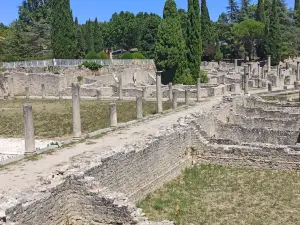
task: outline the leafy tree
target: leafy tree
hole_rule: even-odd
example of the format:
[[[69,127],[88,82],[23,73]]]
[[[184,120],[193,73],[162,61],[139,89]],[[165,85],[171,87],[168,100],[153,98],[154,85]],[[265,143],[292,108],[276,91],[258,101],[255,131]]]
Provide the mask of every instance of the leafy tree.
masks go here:
[[[75,37],[76,45],[75,54],[75,58],[83,58],[85,55],[85,44],[83,36],[83,33],[81,27],[78,23],[78,19],[76,16],[75,21]]]
[[[265,21],[265,13],[264,0],[258,0],[257,8],[255,18],[257,21],[262,22],[264,23]]]
[[[231,23],[233,23],[238,22],[239,16],[239,8],[237,3],[236,0],[229,0],[227,8],[229,19]]]
[[[137,26],[135,17],[133,13],[120,11],[120,14],[116,14],[118,13],[113,14],[111,19],[109,23],[110,29],[107,31],[109,36],[114,44],[115,45],[110,47],[125,49],[125,50],[129,50],[137,46]]]
[[[74,23],[73,21],[72,12],[70,8],[70,0],[51,0],[51,40],[53,52],[53,56],[56,58],[73,58],[75,51],[75,43],[76,45],[75,38]]]
[[[163,19],[160,24],[158,28],[157,41],[156,40],[155,53],[156,57],[155,57],[157,69],[163,71],[162,76],[162,83],[166,84],[173,81],[176,73],[177,77],[183,76],[186,69],[186,61],[185,57],[186,49],[178,13],[174,0],[167,0],[164,8]]]
[[[181,24],[181,27],[183,34],[184,39],[187,41],[187,27],[188,23],[187,18],[188,20],[187,16],[187,12],[183,9],[179,9],[178,12]]]
[[[243,43],[244,47],[248,54],[249,60],[253,59],[252,58],[252,54],[255,46],[258,40],[262,39],[264,34],[264,24],[255,20],[251,19],[247,19],[242,22],[233,26],[233,32],[237,39],[241,41]]]
[[[101,33],[100,26],[98,22],[97,17],[94,22],[94,27],[93,25],[94,30],[93,35],[94,45],[94,49],[97,53],[98,52],[104,49],[103,44],[103,38]]]
[[[272,5],[271,12],[269,18],[269,28],[268,33],[266,39],[266,53],[271,56],[272,61],[272,65],[276,65],[280,62],[281,44],[281,37],[280,30],[278,13],[277,4],[277,0],[273,0]]]
[[[150,13],[152,14],[146,14],[142,22],[140,22],[142,25],[139,29],[138,49],[146,58],[153,59],[155,58],[155,45],[157,37],[157,33],[158,27],[161,21],[161,19],[158,15]]]
[[[299,0],[295,0],[294,7],[294,11],[297,11],[300,7],[300,1]]]

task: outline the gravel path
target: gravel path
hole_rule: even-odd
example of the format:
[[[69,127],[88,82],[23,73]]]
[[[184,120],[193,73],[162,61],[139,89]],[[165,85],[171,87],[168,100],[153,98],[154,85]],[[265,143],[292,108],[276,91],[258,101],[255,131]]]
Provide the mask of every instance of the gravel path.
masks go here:
[[[148,135],[153,135],[162,128],[169,127],[176,123],[178,119],[185,116],[190,113],[197,112],[203,109],[210,109],[214,105],[221,101],[222,97],[216,97],[207,102],[203,102],[185,110],[164,116],[154,120],[147,121],[133,125],[128,128],[110,133],[100,139],[91,140],[95,143],[91,144],[81,143],[71,147],[62,149],[51,155],[43,155],[42,158],[36,161],[24,162],[24,161],[0,171],[0,205],[5,201],[5,197],[9,194],[20,195],[22,190],[27,189],[34,186],[39,178],[47,176],[56,171],[57,167],[66,164],[72,157],[84,153],[88,153],[92,158],[93,152],[106,151],[110,151],[115,148],[119,148],[128,144],[132,144],[143,141]]]

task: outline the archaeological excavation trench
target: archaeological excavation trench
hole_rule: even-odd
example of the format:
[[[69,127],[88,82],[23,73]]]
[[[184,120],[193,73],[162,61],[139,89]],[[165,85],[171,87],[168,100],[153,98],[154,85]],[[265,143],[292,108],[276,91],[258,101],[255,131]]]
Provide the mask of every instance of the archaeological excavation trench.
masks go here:
[[[300,146],[296,144],[299,133],[299,103],[281,103],[267,102],[256,96],[249,97],[240,96],[236,97],[223,97],[223,102],[215,105],[211,110],[201,110],[178,120],[173,126],[160,131],[157,135],[147,138],[145,142],[107,152],[85,153],[72,159],[67,169],[61,170],[36,184],[36,188],[27,193],[22,193],[22,198],[17,200],[12,196],[6,196],[5,203],[0,204],[1,208],[7,207],[2,220],[6,220],[6,224],[20,224],[24,225],[39,224],[49,225],[59,224],[152,224],[134,204],[167,182],[180,175],[184,168],[203,163],[229,164],[252,167],[290,170],[298,168],[300,156],[299,154]],[[166,221],[154,224],[174,224]]]

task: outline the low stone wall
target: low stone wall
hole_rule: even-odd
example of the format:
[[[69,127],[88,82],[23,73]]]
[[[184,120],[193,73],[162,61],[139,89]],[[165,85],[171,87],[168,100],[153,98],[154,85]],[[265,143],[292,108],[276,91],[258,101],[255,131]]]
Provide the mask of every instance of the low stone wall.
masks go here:
[[[67,168],[57,168],[58,172],[42,179],[36,186],[22,193],[22,196],[13,194],[4,196],[0,204],[0,208],[5,209],[7,224],[21,225],[43,224],[47,225],[54,224],[65,224],[69,222],[79,224],[150,224],[130,202],[135,202],[180,174],[183,169],[192,165],[192,162],[207,163],[217,163],[245,165],[257,167],[294,169],[299,166],[300,154],[300,146],[293,145],[298,132],[287,130],[270,130],[263,128],[253,128],[243,127],[237,124],[228,124],[231,115],[236,113],[235,109],[256,102],[263,104],[261,99],[248,99],[242,96],[233,98],[224,98],[223,103],[214,106],[212,110],[204,110],[179,119],[177,123],[167,128],[137,144],[107,151],[86,152],[73,158]],[[158,222],[157,224],[171,224],[170,222],[162,223]]]

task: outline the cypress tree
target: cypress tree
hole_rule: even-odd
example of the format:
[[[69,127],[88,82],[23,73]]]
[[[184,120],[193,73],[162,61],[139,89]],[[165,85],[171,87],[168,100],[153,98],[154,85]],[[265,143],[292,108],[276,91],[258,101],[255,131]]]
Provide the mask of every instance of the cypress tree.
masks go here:
[[[299,8],[300,4],[300,0],[295,0],[294,6],[294,10],[297,11]]]
[[[272,65],[278,65],[280,61],[281,45],[281,37],[279,19],[277,8],[277,0],[273,0],[269,18],[269,26],[268,24],[269,29],[267,31],[266,47],[266,51],[267,55],[271,55],[272,63]]]
[[[53,57],[58,58],[73,58],[75,51],[75,39],[74,24],[72,14],[70,7],[70,0],[51,0],[51,41],[53,52]]]
[[[94,48],[95,52],[99,53],[102,49],[103,51],[103,39],[100,28],[97,18],[96,18],[94,22],[94,30],[93,34],[94,44]]]
[[[86,27],[85,32],[86,49],[86,52],[90,52],[95,50],[94,47],[94,32],[93,25],[90,19],[89,19],[86,24],[85,29]]]
[[[188,66],[193,77],[194,77],[195,81],[198,76],[199,78],[202,53],[202,49],[201,30],[200,9],[199,1],[197,0],[188,0],[188,17],[187,38],[188,60]]]
[[[265,21],[265,11],[264,4],[264,0],[258,0],[257,9],[256,8],[256,13],[255,17],[257,21],[264,23]]]
[[[181,76],[182,71],[184,71],[186,66],[184,54],[185,54],[185,42],[184,40],[178,13],[174,0],[167,0],[164,8],[163,19],[159,25],[158,30],[156,43],[155,48],[155,57],[158,70],[162,70],[162,83],[166,84],[170,82],[175,81],[175,73],[177,77]]]
[[[85,44],[83,36],[82,30],[78,22],[78,18],[76,16],[75,21],[75,35],[76,45],[75,54],[75,58],[84,58],[85,54]]]
[[[206,0],[201,0],[201,32],[203,47],[205,53],[207,51],[205,50],[208,45],[213,43],[215,42],[212,37],[212,26],[208,9],[206,4]]]

